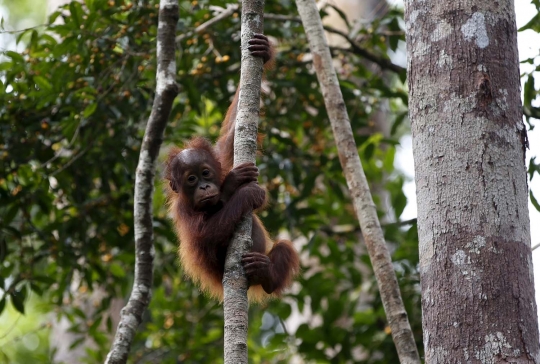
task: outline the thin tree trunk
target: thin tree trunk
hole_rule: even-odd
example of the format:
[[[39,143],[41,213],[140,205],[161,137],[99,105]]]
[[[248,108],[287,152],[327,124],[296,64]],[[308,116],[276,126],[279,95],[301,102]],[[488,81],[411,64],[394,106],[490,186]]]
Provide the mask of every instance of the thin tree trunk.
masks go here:
[[[390,257],[377,216],[376,207],[372,199],[368,184],[359,158],[349,119],[336,74],[332,63],[332,59],[324,33],[318,9],[314,0],[296,0],[297,5],[310,46],[314,65],[324,98],[336,142],[341,163],[353,201],[354,206],[371,260],[385,310],[400,360],[402,364],[419,364],[420,361],[415,342],[401,297],[400,291]]]
[[[157,48],[157,59],[156,92],[152,109],[146,128],[141,148],[136,174],[134,204],[134,221],[135,251],[136,255],[134,285],[127,305],[122,309],[120,322],[117,329],[114,342],[106,360],[107,364],[117,364],[126,362],[135,333],[142,320],[142,316],[150,301],[153,276],[153,259],[154,255],[152,206],[156,160],[163,140],[163,133],[168,120],[174,99],[178,93],[178,87],[175,80],[176,67],[175,58],[175,38],[176,28],[179,16],[178,0],[161,0],[159,10]]]
[[[408,0],[405,4],[410,101],[409,105],[412,130],[418,206],[418,222],[424,339],[426,363],[540,363],[540,350],[534,289],[527,201],[528,195],[525,162],[526,130],[522,119],[516,25],[513,0],[475,0],[426,2],[422,0]]]
[[[257,145],[257,135],[260,105],[260,89],[261,85],[263,60],[250,55],[248,42],[255,33],[263,33],[263,18],[264,0],[244,0],[242,4],[241,45],[242,53],[240,91],[234,138],[234,165],[255,161]],[[248,301],[247,297],[248,283],[241,264],[242,255],[250,250],[252,245],[251,237],[252,219],[251,214],[247,214],[237,228],[227,251],[223,281],[224,297],[224,360],[225,364],[248,364],[247,340],[248,322]]]

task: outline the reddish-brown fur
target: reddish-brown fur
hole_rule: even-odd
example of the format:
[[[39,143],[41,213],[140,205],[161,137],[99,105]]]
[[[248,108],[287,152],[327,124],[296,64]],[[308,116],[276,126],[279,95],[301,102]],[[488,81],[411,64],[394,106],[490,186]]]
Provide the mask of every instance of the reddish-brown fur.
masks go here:
[[[266,193],[254,182],[257,172],[250,172],[250,181],[231,178],[238,183],[231,183],[227,176],[237,176],[240,169],[233,169],[234,128],[239,94],[238,89],[222,125],[220,136],[214,148],[206,139],[197,137],[188,142],[183,149],[175,148],[171,150],[167,162],[165,177],[173,188],[168,189],[169,207],[180,242],[179,254],[185,273],[206,292],[221,301],[223,297],[222,281],[227,247],[237,224],[244,214],[264,205]],[[252,285],[248,292],[250,301],[260,302],[269,297],[265,290],[273,296],[279,296],[285,288],[289,286],[299,270],[299,257],[289,241],[283,240],[273,243],[258,217],[253,213],[252,237],[253,243],[252,252],[245,256],[243,263]],[[192,200],[196,199],[183,180],[187,166],[181,159],[186,159],[184,151],[188,151],[212,173],[220,178],[209,179],[208,185],[219,190],[220,200],[214,204],[200,208],[195,207]],[[270,50],[265,48],[265,52],[259,52],[253,55],[264,57],[267,62],[271,55]],[[235,186],[234,192],[229,192],[229,186]],[[254,261],[264,256],[262,263]]]

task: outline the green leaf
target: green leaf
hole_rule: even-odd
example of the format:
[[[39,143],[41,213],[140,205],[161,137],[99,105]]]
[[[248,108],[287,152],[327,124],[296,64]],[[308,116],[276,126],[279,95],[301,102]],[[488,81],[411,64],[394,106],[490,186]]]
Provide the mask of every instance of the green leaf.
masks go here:
[[[14,290],[14,291],[10,293],[11,299],[11,301],[15,309],[22,314],[25,314],[25,308],[24,304],[26,297],[26,288],[23,286],[21,290]]]
[[[86,118],[90,116],[95,113],[97,106],[97,102],[96,104],[95,102],[88,105],[83,112],[83,116]]]
[[[60,11],[56,11],[50,14],[52,15],[49,16],[49,20],[48,20],[50,24],[54,23],[58,16],[62,14],[61,13]]]
[[[22,239],[22,235],[20,231],[11,226],[5,226],[3,227],[4,231],[5,231],[12,235],[17,239]],[[1,255],[1,251],[0,253]]]
[[[391,173],[394,169],[394,164],[396,149],[394,146],[389,146],[383,160],[383,168],[387,173]]]
[[[535,173],[536,173],[540,174],[540,164],[538,164],[535,162],[536,158],[536,156],[532,157],[531,158],[529,164],[528,172],[529,174],[529,179],[531,182],[533,178]]]
[[[123,268],[118,264],[116,263],[112,263],[109,268],[110,272],[115,276],[119,278],[121,278],[125,277],[125,272]]]
[[[91,331],[95,331],[101,323],[101,322],[103,318],[102,316],[94,320],[94,321],[88,329]]]
[[[41,76],[34,76],[34,82],[38,85],[41,90],[47,91],[51,91],[52,89],[52,87],[49,81],[45,78]]]
[[[5,238],[1,238],[3,239],[0,239],[0,263],[4,262],[4,261],[8,254],[8,247]],[[3,285],[2,283],[2,287],[3,289]]]
[[[371,325],[375,323],[377,318],[376,317],[372,309],[369,309],[365,311],[356,312],[353,316],[354,319],[356,323],[364,325]]]
[[[39,36],[37,30],[33,29],[31,32],[31,36],[30,43],[32,46],[36,46],[38,42],[39,38]]]
[[[0,72],[10,70],[14,67],[14,63],[13,62],[9,62],[3,61],[5,62],[0,62]]]
[[[69,5],[71,16],[71,18],[74,22],[78,29],[81,25],[83,12],[84,12],[80,3],[75,1],[72,1]]]
[[[39,282],[50,285],[56,282],[55,281],[53,278],[45,276],[33,276],[32,279],[34,281]]]
[[[17,62],[24,63],[24,57],[18,53],[13,51],[6,51],[4,54],[9,57],[13,59],[13,60]]]
[[[79,124],[74,118],[68,118],[70,119],[66,119],[62,120],[60,124],[62,129],[62,133],[66,139],[71,140]]]
[[[5,225],[9,225],[13,220],[16,216],[19,211],[19,206],[16,204],[12,204],[8,209],[4,216],[3,223]]]
[[[517,30],[519,31],[523,31],[529,29],[531,29],[535,31],[536,32],[540,32],[540,13],[537,13],[529,22],[519,29]]]
[[[36,177],[34,173],[33,174],[32,168],[29,164],[24,164],[19,167],[19,168],[17,172],[17,179],[21,186],[25,187],[32,183],[33,178],[35,181]]]
[[[94,0],[85,0],[85,3],[88,9],[93,10],[94,10]]]
[[[396,118],[391,128],[390,135],[394,136],[396,132],[399,127],[400,127],[407,116],[408,115],[408,111],[407,111],[400,113]]]
[[[315,343],[319,341],[319,338],[317,338],[317,333],[310,329],[308,325],[304,323],[299,326],[296,332],[296,336],[300,338],[304,341],[308,343]]]
[[[69,349],[73,349],[78,346],[82,344],[86,338],[84,336],[75,340],[70,344]]]
[[[30,283],[30,289],[38,295],[41,296],[43,295],[43,289],[37,285],[33,283]]]
[[[5,307],[6,302],[6,298],[5,293],[4,295],[0,301],[0,314],[2,313]]]
[[[27,29],[23,31],[18,34],[16,38],[16,44],[19,44],[20,43],[22,38],[29,32],[30,32],[30,29]]]
[[[532,191],[530,191],[530,198],[533,205],[536,209],[536,210],[540,212],[540,205],[536,198],[535,197]]]
[[[536,97],[536,91],[534,86],[535,82],[533,75],[534,74],[530,74],[527,79],[527,80],[524,85],[524,105],[528,106]]]
[[[375,145],[374,143],[370,143],[365,147],[364,151],[364,155],[366,160],[370,160],[373,156],[375,149]]]
[[[392,200],[392,205],[394,209],[396,219],[397,218],[399,218],[403,212],[407,204],[407,198],[403,192],[402,191],[402,182],[399,186],[399,189],[393,197]]]

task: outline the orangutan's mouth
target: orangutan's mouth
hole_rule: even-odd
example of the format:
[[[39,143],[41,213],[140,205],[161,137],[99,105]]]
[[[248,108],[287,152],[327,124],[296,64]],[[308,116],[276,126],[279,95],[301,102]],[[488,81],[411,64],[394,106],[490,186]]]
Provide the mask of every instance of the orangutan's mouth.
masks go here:
[[[213,195],[207,196],[201,199],[200,202],[204,202],[210,200],[211,200],[217,196],[217,194],[215,194]]]

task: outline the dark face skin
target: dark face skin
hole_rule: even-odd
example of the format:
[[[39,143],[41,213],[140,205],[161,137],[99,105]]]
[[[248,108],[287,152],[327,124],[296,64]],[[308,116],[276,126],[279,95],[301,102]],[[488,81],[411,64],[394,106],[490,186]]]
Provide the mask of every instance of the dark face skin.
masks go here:
[[[181,193],[189,202],[194,210],[200,211],[216,205],[220,199],[220,177],[212,163],[213,159],[209,153],[203,150],[187,149],[178,154],[177,159],[179,167],[174,175],[175,181],[171,181],[171,187],[177,192]],[[177,191],[178,186],[180,190]]]

